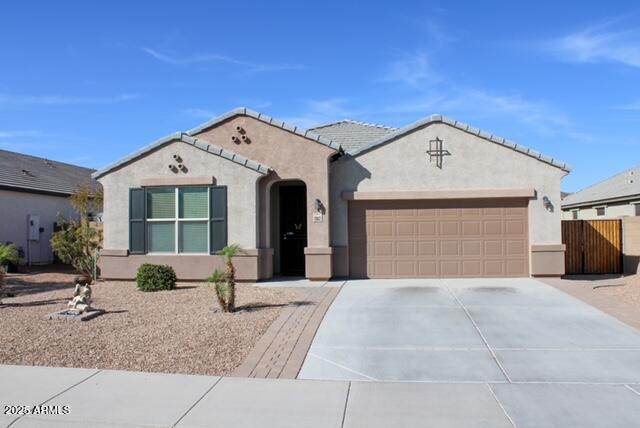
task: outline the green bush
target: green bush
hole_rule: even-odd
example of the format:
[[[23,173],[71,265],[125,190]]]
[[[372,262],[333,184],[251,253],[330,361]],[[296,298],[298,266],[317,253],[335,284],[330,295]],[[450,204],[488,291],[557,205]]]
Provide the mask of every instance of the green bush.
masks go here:
[[[170,266],[164,265],[142,264],[137,272],[136,279],[137,287],[139,290],[147,292],[163,290],[170,290],[175,288],[177,278],[174,269]]]

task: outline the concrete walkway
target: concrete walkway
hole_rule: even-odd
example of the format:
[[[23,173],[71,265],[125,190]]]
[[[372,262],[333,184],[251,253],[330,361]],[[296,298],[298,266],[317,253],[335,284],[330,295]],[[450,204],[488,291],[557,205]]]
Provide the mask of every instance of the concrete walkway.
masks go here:
[[[0,415],[0,426],[23,427],[266,427],[411,427],[415,426],[446,427],[623,427],[637,426],[640,416],[640,394],[636,385],[539,384],[477,383],[401,383],[232,378],[81,369],[14,366],[0,366],[0,406],[6,411],[6,406],[24,406],[31,414],[21,417]]]

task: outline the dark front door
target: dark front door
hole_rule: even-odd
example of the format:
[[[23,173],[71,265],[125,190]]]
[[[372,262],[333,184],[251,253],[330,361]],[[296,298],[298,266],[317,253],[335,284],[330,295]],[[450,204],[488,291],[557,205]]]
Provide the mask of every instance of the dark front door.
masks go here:
[[[281,274],[286,275],[299,275],[304,276],[305,272],[305,266],[304,249],[307,245],[306,199],[306,188],[303,186],[282,186],[280,189],[280,230],[281,234],[280,239],[280,256]]]

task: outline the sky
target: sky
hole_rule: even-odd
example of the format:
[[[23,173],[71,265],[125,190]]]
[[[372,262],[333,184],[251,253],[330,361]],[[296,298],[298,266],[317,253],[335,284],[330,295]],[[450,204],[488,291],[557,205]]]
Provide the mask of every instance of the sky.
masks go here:
[[[245,106],[305,128],[346,119],[403,127],[434,113],[443,114],[531,148],[572,165],[573,172],[563,180],[563,190],[574,192],[640,163],[640,3],[636,1],[538,1],[532,2],[424,1],[312,2],[114,1],[0,2],[0,148],[99,169],[170,133],[187,130],[236,107]]]

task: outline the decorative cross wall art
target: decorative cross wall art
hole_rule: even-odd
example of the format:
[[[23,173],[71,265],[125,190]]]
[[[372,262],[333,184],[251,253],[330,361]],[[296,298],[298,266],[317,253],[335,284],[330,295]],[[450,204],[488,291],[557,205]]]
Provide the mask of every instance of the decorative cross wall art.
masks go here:
[[[429,149],[425,152],[429,157],[430,164],[435,159],[436,166],[441,170],[443,166],[443,160],[444,156],[450,156],[451,154],[449,151],[443,148],[443,141],[437,137],[433,140],[429,140]]]

